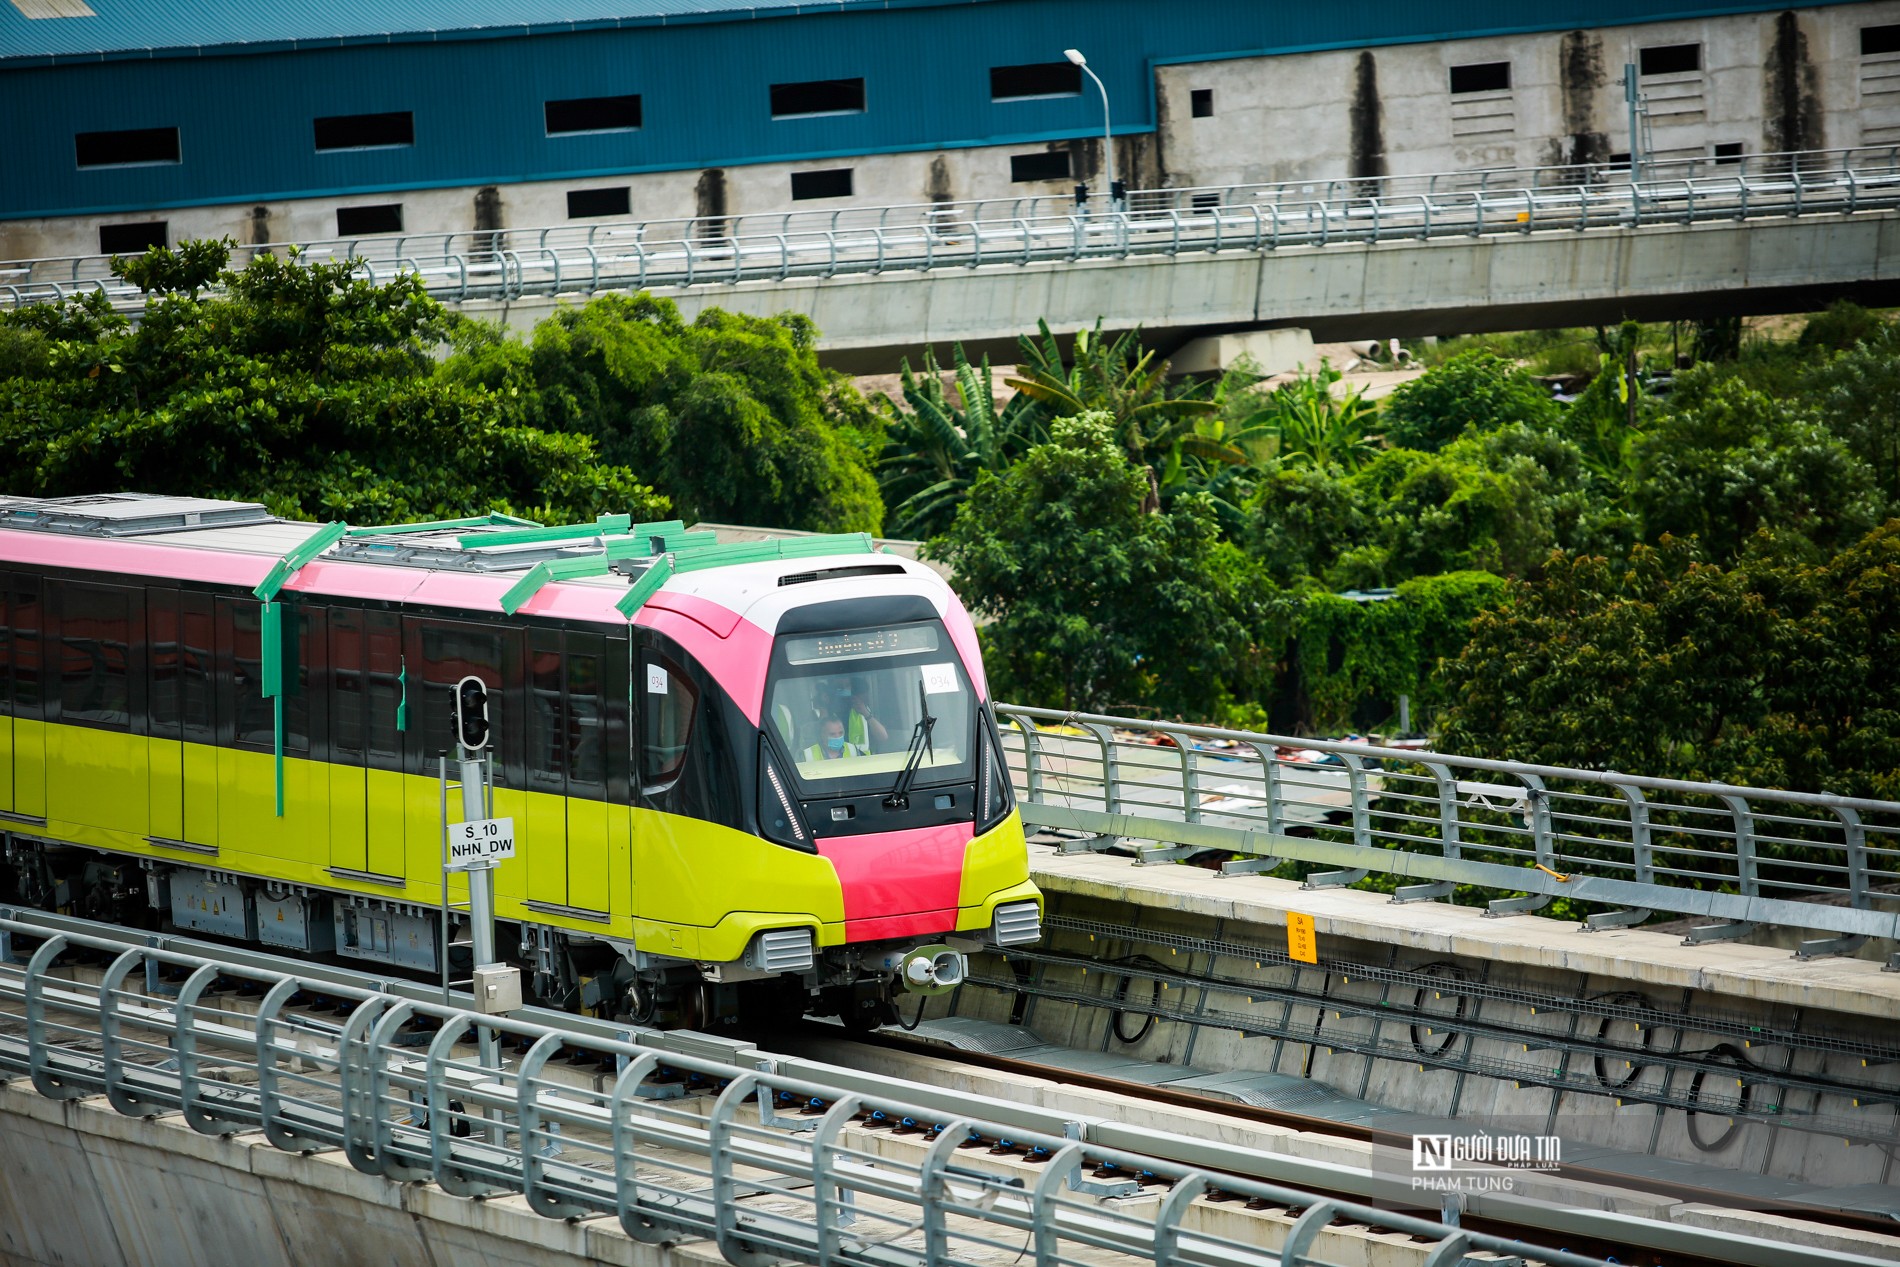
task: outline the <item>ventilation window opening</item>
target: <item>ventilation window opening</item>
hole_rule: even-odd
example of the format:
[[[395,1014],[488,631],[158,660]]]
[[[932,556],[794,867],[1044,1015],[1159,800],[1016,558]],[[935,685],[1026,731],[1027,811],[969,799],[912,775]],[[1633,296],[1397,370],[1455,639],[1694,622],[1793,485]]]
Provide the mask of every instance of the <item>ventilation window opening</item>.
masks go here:
[[[1609,155],[1606,164],[1611,168],[1629,168],[1631,160],[1630,152],[1616,152]]]
[[[1069,179],[1071,174],[1071,156],[1068,150],[1056,150],[1010,156],[1011,182],[1018,183]]]
[[[566,196],[568,218],[573,219],[622,216],[630,215],[630,186],[607,188],[569,191]]]
[[[76,164],[80,169],[176,164],[181,161],[180,133],[176,126],[144,129],[77,133],[75,137]]]
[[[853,78],[770,85],[770,109],[773,118],[804,117],[861,113],[866,109],[865,82],[863,78]]]
[[[127,224],[101,225],[99,231],[100,253],[106,255],[129,255],[142,253],[151,248],[169,246],[167,221],[157,221]]]
[[[314,120],[315,149],[320,152],[400,147],[414,144],[413,114],[408,111],[318,118]]]
[[[1198,118],[1212,117],[1214,113],[1212,89],[1195,89],[1190,92],[1191,117]]]
[[[1639,74],[1644,77],[1699,72],[1701,68],[1701,45],[1696,43],[1645,47],[1639,50]]]
[[[403,232],[402,204],[380,204],[337,209],[336,216],[338,238],[398,233]]]
[[[1900,53],[1900,23],[1860,28],[1860,55],[1864,57]]]
[[[548,136],[633,131],[642,127],[642,108],[640,95],[629,95],[549,101],[544,103],[545,130]]]
[[[853,169],[828,169],[816,171],[800,172],[791,174],[791,196],[794,201],[848,197],[854,193]]]
[[[1078,96],[1082,87],[1082,73],[1080,67],[1066,61],[1025,65],[994,67],[989,71],[992,101],[1022,100]]]
[[[1713,146],[1713,154],[1716,164],[1738,164],[1742,162],[1744,154],[1744,144],[1739,142],[1733,143],[1718,143]]]
[[[1507,91],[1511,89],[1511,62],[1501,61],[1451,66],[1449,70],[1450,93],[1454,95],[1483,92]]]

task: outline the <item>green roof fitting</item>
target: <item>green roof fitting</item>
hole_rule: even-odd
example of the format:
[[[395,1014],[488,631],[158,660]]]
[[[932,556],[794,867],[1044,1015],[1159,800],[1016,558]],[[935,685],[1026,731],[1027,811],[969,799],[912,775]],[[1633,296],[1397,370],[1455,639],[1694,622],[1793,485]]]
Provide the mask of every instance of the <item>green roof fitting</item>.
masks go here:
[[[851,533],[703,546],[664,556],[638,578],[616,605],[617,610],[629,618],[674,575],[696,571],[765,561],[845,554],[867,554],[873,551],[871,538],[865,533]]]
[[[296,572],[339,541],[347,532],[347,525],[340,520],[322,527],[287,554],[281,557],[268,574],[254,589],[254,596],[262,601],[271,601]]]
[[[493,526],[505,526],[525,528],[540,528],[539,522],[494,512],[482,516],[391,525],[379,527],[360,527],[347,529],[346,536],[356,537],[405,534]]]
[[[527,571],[502,597],[501,605],[504,612],[512,616],[549,582],[606,574],[616,560],[648,557],[649,545],[645,539],[623,538],[606,543],[601,553],[572,558],[542,561]]]
[[[528,528],[512,531],[467,534],[458,537],[458,544],[465,549],[492,546],[541,543],[626,535],[633,530],[630,514],[600,515],[595,523]],[[668,523],[650,526],[656,530],[672,526]]]

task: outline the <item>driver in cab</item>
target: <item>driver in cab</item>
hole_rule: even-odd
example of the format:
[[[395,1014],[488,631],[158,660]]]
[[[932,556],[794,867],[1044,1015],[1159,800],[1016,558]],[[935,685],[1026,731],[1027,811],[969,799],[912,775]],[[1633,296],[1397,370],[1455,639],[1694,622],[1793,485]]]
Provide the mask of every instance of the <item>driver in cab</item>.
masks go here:
[[[803,760],[810,762],[840,759],[846,757],[861,757],[867,754],[864,748],[847,740],[845,732],[845,723],[837,717],[830,717],[823,722],[823,737],[821,742],[808,747],[803,754]]]

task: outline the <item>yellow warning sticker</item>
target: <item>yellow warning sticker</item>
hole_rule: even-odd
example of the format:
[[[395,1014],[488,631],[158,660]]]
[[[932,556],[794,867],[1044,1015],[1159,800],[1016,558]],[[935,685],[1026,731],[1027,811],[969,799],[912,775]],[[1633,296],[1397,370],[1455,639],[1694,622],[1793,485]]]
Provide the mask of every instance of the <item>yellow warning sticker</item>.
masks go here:
[[[1288,953],[1293,960],[1317,965],[1317,948],[1314,918],[1310,915],[1289,911],[1287,918]]]

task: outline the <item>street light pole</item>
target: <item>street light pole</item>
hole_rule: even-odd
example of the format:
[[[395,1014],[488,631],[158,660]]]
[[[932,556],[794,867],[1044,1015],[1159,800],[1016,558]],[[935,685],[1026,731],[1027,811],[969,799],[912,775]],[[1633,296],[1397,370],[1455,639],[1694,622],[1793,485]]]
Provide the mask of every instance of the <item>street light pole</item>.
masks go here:
[[[1121,199],[1116,179],[1112,135],[1112,119],[1108,97],[1104,83],[1088,65],[1085,57],[1079,50],[1071,48],[1064,51],[1066,59],[1079,68],[1094,81],[1101,95],[1104,112],[1104,153],[1111,207],[1118,210]]]

